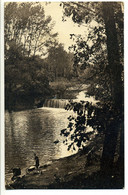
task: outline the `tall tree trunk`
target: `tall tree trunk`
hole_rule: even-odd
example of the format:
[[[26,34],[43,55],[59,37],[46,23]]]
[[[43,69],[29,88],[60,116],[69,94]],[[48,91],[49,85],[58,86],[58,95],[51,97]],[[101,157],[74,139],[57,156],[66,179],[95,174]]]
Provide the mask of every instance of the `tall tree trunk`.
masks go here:
[[[123,99],[122,84],[121,77],[122,67],[120,63],[119,48],[117,35],[115,22],[114,15],[114,11],[113,9],[114,3],[110,2],[104,2],[102,3],[103,9],[103,15],[105,24],[107,40],[108,61],[108,68],[111,75],[112,81],[112,87],[111,85],[112,91],[112,99],[113,115],[110,119],[109,125],[108,123],[107,126],[105,134],[105,138],[104,142],[102,158],[101,163],[101,170],[105,171],[111,170],[112,165],[113,166],[115,150],[116,150],[117,141],[117,137],[119,132],[120,120],[122,113],[122,105]]]

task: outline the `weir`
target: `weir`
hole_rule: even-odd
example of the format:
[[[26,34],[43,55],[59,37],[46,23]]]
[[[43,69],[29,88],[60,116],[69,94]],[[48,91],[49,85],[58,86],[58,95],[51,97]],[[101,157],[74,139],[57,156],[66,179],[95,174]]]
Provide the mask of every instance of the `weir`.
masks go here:
[[[65,108],[66,104],[67,104],[70,102],[66,99],[46,99],[43,105],[43,107],[47,107],[58,108]]]
[[[69,102],[69,100],[67,99],[46,99],[43,105],[43,107],[47,107],[58,108],[65,108],[65,107]],[[78,102],[83,101],[92,102],[93,105],[94,103],[94,105],[98,102],[100,102],[94,98],[96,97],[90,96],[91,97],[86,96],[86,92],[85,91],[81,91],[76,97],[76,99],[72,99],[73,102]]]

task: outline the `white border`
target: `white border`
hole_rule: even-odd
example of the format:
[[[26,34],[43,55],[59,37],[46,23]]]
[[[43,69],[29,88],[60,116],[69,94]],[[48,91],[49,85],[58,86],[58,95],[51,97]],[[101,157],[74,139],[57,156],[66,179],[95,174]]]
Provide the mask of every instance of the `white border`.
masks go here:
[[[127,151],[128,147],[127,142],[128,129],[127,131],[128,124],[127,121],[127,111],[128,105],[127,101],[128,99],[127,95],[128,91],[128,85],[127,87],[128,79],[127,80],[128,70],[127,66],[128,58],[128,10],[128,2],[127,0],[121,1],[125,3],[124,4],[125,12],[124,11],[125,20],[124,25],[125,32],[124,36],[125,40],[125,48],[124,46],[125,52],[124,56],[125,58],[125,167],[125,189],[123,190],[74,190],[5,190],[4,175],[4,167],[5,169],[4,162],[4,156],[5,152],[4,141],[4,57],[3,59],[4,53],[4,2],[16,2],[19,0],[1,0],[0,5],[0,43],[1,47],[0,52],[0,121],[0,127],[1,131],[0,136],[0,145],[1,143],[0,152],[0,185],[1,195],[17,195],[15,194],[22,195],[20,194],[29,195],[27,194],[36,195],[34,194],[39,195],[43,193],[47,194],[52,193],[53,195],[56,194],[56,195],[60,194],[64,195],[66,193],[73,193],[73,195],[80,193],[82,194],[86,193],[88,194],[97,193],[98,195],[101,193],[106,193],[104,194],[111,193],[109,194],[116,193],[116,195],[117,195],[121,193],[128,193],[128,176],[127,178],[128,173],[127,164],[128,160]],[[29,0],[20,0],[23,2],[27,2],[31,0]],[[42,1],[40,0],[33,0],[33,2]],[[94,1],[98,2],[99,1],[93,0]],[[102,0],[102,2],[104,1],[106,0]],[[116,0],[116,2],[118,1],[120,0]]]

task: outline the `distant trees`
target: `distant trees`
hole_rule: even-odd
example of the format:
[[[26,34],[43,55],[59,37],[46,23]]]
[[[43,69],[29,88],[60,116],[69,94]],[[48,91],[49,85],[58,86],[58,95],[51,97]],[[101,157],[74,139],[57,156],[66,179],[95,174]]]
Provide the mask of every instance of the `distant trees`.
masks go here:
[[[73,69],[73,55],[71,53],[67,53],[64,49],[63,45],[61,44],[57,44],[55,45],[53,46],[55,47],[50,47],[48,51],[48,58],[46,59],[47,65],[48,63],[47,70],[48,68],[48,73],[51,75],[52,79],[55,79],[59,77],[64,77],[70,79],[71,75],[72,77]]]
[[[69,149],[75,146],[79,147],[84,147],[85,142],[89,139],[89,135],[86,130],[88,125],[99,132],[103,132],[105,136],[104,142],[103,151],[101,162],[101,170],[105,172],[110,173],[114,162],[114,157],[117,145],[121,144],[120,145],[121,152],[119,159],[122,164],[119,165],[123,168],[123,130],[122,125],[123,127],[123,14],[121,10],[121,3],[115,2],[83,2],[78,3],[74,2],[63,2],[64,14],[71,17],[74,22],[80,25],[88,24],[89,28],[89,33],[87,38],[85,41],[82,37],[78,37],[74,36],[76,40],[76,44],[74,44],[75,63],[74,64],[75,67],[82,67],[83,71],[87,72],[84,82],[88,82],[90,85],[87,94],[95,96],[101,102],[96,106],[88,102],[72,103],[67,106],[67,109],[73,109],[77,114],[77,118],[69,117],[69,125],[67,129],[62,130],[62,134],[66,135],[66,143],[69,137],[72,143],[69,144]],[[120,137],[120,141],[117,142],[117,137]],[[91,25],[94,21],[95,25]],[[88,42],[92,40],[92,43]]]

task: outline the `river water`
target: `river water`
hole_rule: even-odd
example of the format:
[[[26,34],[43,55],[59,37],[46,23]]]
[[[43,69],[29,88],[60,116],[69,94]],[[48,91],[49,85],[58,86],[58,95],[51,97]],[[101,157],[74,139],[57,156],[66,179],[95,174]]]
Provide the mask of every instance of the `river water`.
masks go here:
[[[51,160],[71,155],[72,155],[74,151],[67,151],[67,146],[63,144],[63,138],[60,134],[61,130],[67,127],[68,123],[68,116],[74,113],[71,111],[67,111],[63,108],[66,104],[68,100],[52,100],[46,100],[45,105],[50,107],[45,107],[41,108],[15,112],[10,113],[6,111],[5,114],[5,168],[6,182],[9,182],[11,177],[12,177],[12,173],[11,168],[20,167],[22,171],[22,174],[25,174],[26,169],[31,166],[35,164],[34,159],[34,153],[36,153],[40,161],[40,165],[43,165],[47,163],[53,161]],[[93,97],[85,98],[85,92],[80,92],[76,100],[83,100],[95,102]],[[54,141],[59,140],[59,143],[55,144]]]
[[[73,154],[72,151],[67,151],[67,147],[63,143],[63,138],[60,134],[61,129],[66,128],[68,124],[68,120],[67,118],[71,113],[71,111],[67,111],[63,109],[57,108],[50,108],[42,107],[44,108],[15,112],[10,113],[8,112],[5,113],[5,167],[6,181],[9,182],[11,175],[12,177],[11,168],[20,167],[23,173],[25,172],[26,168],[30,166],[35,164],[34,159],[34,153],[36,153],[40,161],[40,165],[45,164],[54,159],[56,159]],[[59,143],[55,144],[54,141],[59,140]]]

